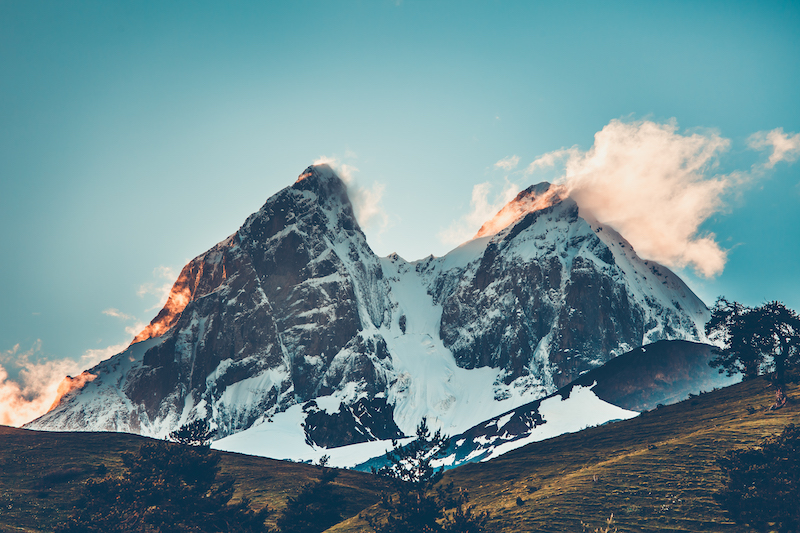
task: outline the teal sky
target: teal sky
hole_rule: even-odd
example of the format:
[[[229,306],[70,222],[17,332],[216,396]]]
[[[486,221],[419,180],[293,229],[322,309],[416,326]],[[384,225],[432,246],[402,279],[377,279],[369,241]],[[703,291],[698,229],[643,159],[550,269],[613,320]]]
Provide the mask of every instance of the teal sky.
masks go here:
[[[130,329],[157,314],[158,288],[171,282],[186,262],[230,234],[271,195],[293,182],[304,168],[324,155],[355,168],[356,187],[380,195],[380,211],[364,229],[379,256],[395,251],[410,260],[452,249],[440,236],[470,212],[473,187],[488,181],[494,203],[508,183],[524,187],[544,178],[521,171],[539,156],[566,147],[592,148],[594,135],[613,120],[678,122],[678,134],[715,132],[730,142],[713,173],[750,169],[761,155],[747,147],[751,134],[781,128],[788,134],[800,132],[800,5],[796,2],[419,2],[415,1],[269,2],[27,2],[0,0],[0,278],[0,363],[15,380],[26,352],[30,361],[78,359],[85,353],[130,341]],[[723,205],[701,225],[729,253],[724,272],[709,280],[681,271],[708,305],[720,293],[752,305],[776,298],[800,309],[800,162],[785,161],[726,192]],[[505,170],[494,163],[518,156],[518,168]]]

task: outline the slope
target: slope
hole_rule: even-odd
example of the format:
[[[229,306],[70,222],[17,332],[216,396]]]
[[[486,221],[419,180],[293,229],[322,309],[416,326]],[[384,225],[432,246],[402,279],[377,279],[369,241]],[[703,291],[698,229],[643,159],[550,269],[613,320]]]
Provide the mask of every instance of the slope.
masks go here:
[[[122,469],[121,453],[133,452],[150,439],[136,435],[115,433],[65,432],[55,433],[26,430],[0,426],[0,532],[35,532],[52,531],[53,525],[67,516],[83,482],[87,479],[100,476],[104,471],[114,475]],[[220,477],[232,476],[236,479],[234,501],[246,495],[253,500],[253,506],[259,508],[266,504],[275,509],[283,508],[287,499],[298,492],[302,484],[319,479],[319,469],[313,466],[229,453],[219,452],[223,454]],[[334,482],[334,493],[339,497],[344,516],[351,516],[378,500],[378,493],[384,485],[372,475],[343,470]]]
[[[618,356],[602,366],[585,373],[571,383],[552,394],[481,422],[463,433],[451,436],[448,452],[438,462],[449,469],[467,462],[486,461],[530,443],[614,421],[628,419],[660,405],[669,405],[698,394],[740,382],[740,376],[726,376],[708,365],[713,356],[712,346],[680,340],[663,340]],[[366,472],[364,466],[373,466],[371,461],[356,468]]]
[[[766,436],[779,432],[789,423],[800,423],[800,404],[794,403],[778,412],[764,412],[774,399],[767,380],[760,378],[738,384],[648,412],[634,419],[605,425],[531,444],[485,463],[472,463],[449,471],[443,480],[468,489],[473,504],[492,513],[491,530],[507,532],[554,531],[581,531],[581,520],[597,528],[613,513],[620,531],[673,531],[677,532],[750,531],[732,522],[712,497],[724,479],[715,459],[729,449],[753,445]],[[329,529],[330,533],[370,531],[364,520],[355,517]],[[800,387],[796,380],[790,387],[790,394],[800,398]]]

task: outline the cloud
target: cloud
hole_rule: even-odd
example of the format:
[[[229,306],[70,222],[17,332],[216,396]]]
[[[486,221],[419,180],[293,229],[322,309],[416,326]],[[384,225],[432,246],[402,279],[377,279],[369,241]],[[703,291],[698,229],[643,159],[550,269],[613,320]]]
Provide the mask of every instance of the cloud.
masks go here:
[[[539,157],[531,163],[528,166],[525,171],[525,175],[529,175],[540,169],[549,168],[554,166],[558,163],[566,158],[571,157],[579,153],[578,147],[574,146],[567,149],[562,149],[547,153]]]
[[[103,314],[121,319],[127,321],[135,321],[132,325],[125,326],[125,332],[132,337],[134,337],[142,331],[148,324],[138,319],[137,317],[123,313],[114,308],[110,308],[103,311]],[[163,307],[164,304],[159,303],[157,307]],[[156,292],[160,295],[160,291]]]
[[[135,317],[126,314],[122,312],[115,308],[110,308],[101,312],[108,316],[119,318],[126,320],[134,319]]]
[[[106,348],[86,351],[77,361],[72,359],[48,360],[42,350],[42,340],[37,340],[28,351],[21,351],[19,343],[11,349],[0,353],[0,424],[15,426],[19,426],[36,418],[49,410],[58,396],[92,379],[82,371],[123,350],[128,345],[124,344],[110,346]],[[15,370],[16,377],[10,377],[9,368]],[[71,379],[64,379],[69,375],[76,375]]]
[[[454,222],[445,229],[439,232],[438,236],[441,242],[450,245],[458,245],[474,237],[476,233],[486,221],[492,218],[500,209],[517,195],[519,187],[506,179],[503,188],[499,193],[493,192],[494,187],[489,181],[475,185],[472,191],[470,212]]]
[[[570,196],[576,200],[582,211],[591,213],[598,221],[614,228],[628,240],[641,256],[677,268],[689,266],[706,278],[722,272],[728,253],[718,245],[714,234],[701,232],[700,227],[705,220],[725,207],[723,197],[732,187],[749,179],[749,174],[740,172],[723,175],[716,173],[719,156],[731,143],[715,132],[679,133],[676,121],[658,123],[646,120],[627,122],[613,120],[595,135],[594,144],[587,152],[574,147],[542,155],[527,168],[535,170],[564,160],[564,175],[556,181],[566,187]]]
[[[797,160],[800,155],[800,134],[796,133],[792,133],[788,134],[784,133],[783,128],[779,128],[769,131],[762,131],[755,133],[748,138],[748,145],[755,150],[772,150],[767,162],[763,165],[767,170],[772,168],[780,161],[793,162]]]
[[[509,171],[517,167],[520,161],[520,157],[516,155],[512,155],[498,161],[493,165],[497,168]]]
[[[148,323],[141,321],[137,320],[133,325],[129,325],[124,328],[124,330],[130,337],[134,338],[140,333],[144,330],[144,328],[148,326]]]
[[[162,308],[166,303],[172,288],[178,276],[172,268],[164,266],[158,266],[153,272],[154,281],[147,282],[141,285],[137,292],[137,296],[144,297],[148,295],[156,296],[157,300],[156,304],[147,309],[147,312]],[[115,308],[107,311],[116,311]],[[104,314],[110,314],[105,311]],[[118,315],[109,315],[113,317]]]
[[[55,359],[43,352],[41,340],[37,340],[28,351],[21,351],[18,343],[12,349],[0,353],[0,424],[18,426],[30,421],[47,412],[58,398],[92,380],[94,376],[84,371],[102,361],[125,350],[130,341],[99,348],[86,350],[77,360],[71,358]],[[174,270],[168,267],[160,266],[153,270],[155,280],[141,285],[138,291],[140,298],[149,295],[155,296],[160,300],[154,308],[160,308],[164,306],[177,276]],[[101,311],[105,315],[126,321],[125,332],[131,340],[148,325],[136,317],[122,312],[114,307]]]
[[[382,203],[385,187],[383,183],[375,182],[368,188],[358,183],[354,175],[360,170],[352,165],[343,163],[336,157],[321,156],[312,163],[315,165],[326,164],[332,168],[347,186],[349,197],[358,223],[364,229],[376,229],[380,234],[388,225],[389,217]],[[347,150],[346,156],[356,156],[353,152]]]
[[[385,185],[380,183],[374,183],[370,188],[366,188],[357,186],[351,188],[350,194],[357,220],[362,227],[367,228],[375,228],[380,231],[388,225],[388,216],[382,204],[383,195],[385,191]]]

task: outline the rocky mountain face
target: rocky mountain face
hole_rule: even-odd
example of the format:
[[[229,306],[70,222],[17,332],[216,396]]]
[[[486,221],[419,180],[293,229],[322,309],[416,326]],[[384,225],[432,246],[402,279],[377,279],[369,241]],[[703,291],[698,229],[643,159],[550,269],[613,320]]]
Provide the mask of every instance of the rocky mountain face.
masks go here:
[[[553,392],[584,373],[635,347],[663,339],[699,339],[709,311],[668,268],[640,259],[619,233],[594,221],[556,187],[541,183],[524,191],[485,225],[475,238],[442,257],[408,262],[395,254],[380,259],[371,251],[353,213],[344,183],[325,165],[308,167],[294,184],[276,194],[233,235],[190,262],[181,273],[164,308],[125,351],[87,371],[83,387],[74,387],[50,412],[26,426],[33,429],[125,431],[160,437],[196,418],[210,419],[219,448],[304,461],[327,454],[344,466],[364,461],[363,453],[381,454],[376,443],[411,433],[423,416],[450,435]]]
[[[662,340],[620,355],[602,366],[584,373],[575,380],[551,394],[484,421],[450,438],[448,447],[438,465],[450,468],[469,462],[485,461],[524,445],[613,420],[630,418],[642,412],[679,402],[700,394],[739,382],[739,376],[727,376],[710,367],[709,363],[714,356],[711,345],[680,340]],[[378,457],[357,466],[359,470],[369,471],[371,467],[379,467],[386,463],[385,457]]]
[[[429,291],[442,308],[439,335],[462,368],[501,367],[506,384],[530,375],[551,391],[568,383],[581,374],[634,347],[664,339],[700,339],[708,311],[679,278],[663,266],[640,259],[620,234],[588,217],[582,218],[578,206],[570,198],[561,198],[559,189],[544,183],[525,190],[481,229],[475,240],[462,247],[477,246],[478,251],[465,266],[449,267],[447,259],[431,260],[425,267],[435,272]]]

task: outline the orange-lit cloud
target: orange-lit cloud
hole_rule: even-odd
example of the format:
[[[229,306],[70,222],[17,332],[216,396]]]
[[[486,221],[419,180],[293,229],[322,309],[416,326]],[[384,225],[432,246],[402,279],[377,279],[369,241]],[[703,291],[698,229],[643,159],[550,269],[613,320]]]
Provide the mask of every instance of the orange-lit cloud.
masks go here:
[[[93,374],[88,371],[84,371],[76,377],[74,377],[67,375],[59,384],[52,404],[49,409],[50,410],[58,406],[62,398],[71,392],[83,388],[87,382],[88,383],[96,379],[97,375]]]
[[[658,123],[646,120],[627,122],[613,120],[595,135],[594,144],[588,151],[571,148],[546,154],[530,164],[529,169],[543,168],[563,159],[565,167],[563,177],[558,180],[584,211],[588,211],[601,222],[615,228],[629,241],[641,256],[677,268],[690,266],[703,276],[710,277],[721,273],[726,262],[726,251],[716,242],[714,234],[701,232],[699,225],[724,207],[723,196],[731,186],[748,177],[743,173],[724,175],[715,173],[719,155],[727,149],[730,143],[715,132],[680,133],[676,122]]]
[[[449,245],[458,245],[474,237],[476,232],[488,221],[492,219],[507,203],[513,200],[519,190],[519,186],[507,180],[500,192],[494,192],[494,187],[489,181],[475,185],[472,191],[470,212],[454,222],[445,229],[438,233],[439,241]]]
[[[153,276],[156,280],[142,284],[137,291],[138,296],[143,297],[148,295],[157,296],[157,303],[147,310],[150,311],[162,308],[166,303],[172,289],[174,283],[178,276],[171,267],[160,266],[153,270]]]
[[[122,344],[100,349],[87,351],[78,361],[71,359],[45,360],[41,348],[42,342],[38,339],[28,351],[21,351],[19,344],[0,354],[0,424],[15,426],[19,426],[34,419],[48,411],[60,396],[83,385],[92,379],[89,374],[81,371],[123,350],[126,346]],[[15,369],[15,377],[11,376],[8,369]],[[78,374],[75,378],[65,379],[65,376]]]
[[[556,203],[562,199],[566,192],[565,187],[552,186],[547,191],[542,194],[538,195],[534,193],[529,194],[521,193],[512,201],[506,204],[503,208],[498,211],[496,215],[483,224],[477,233],[473,238],[478,238],[493,235],[505,228],[518,219],[528,213],[546,208]]]
[[[167,297],[160,312],[147,326],[138,324],[134,327],[138,329],[138,335],[133,328],[126,328],[126,332],[134,331],[133,343],[138,342],[162,335],[177,321],[180,315],[190,301],[195,288],[196,277],[192,275],[192,262],[186,266],[176,280],[170,287]]]

